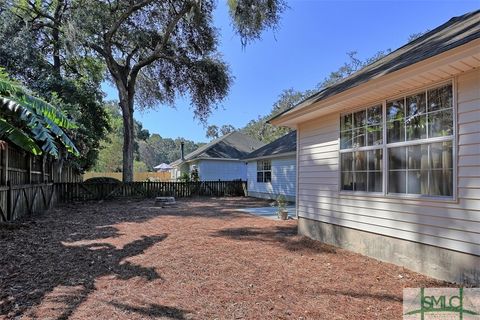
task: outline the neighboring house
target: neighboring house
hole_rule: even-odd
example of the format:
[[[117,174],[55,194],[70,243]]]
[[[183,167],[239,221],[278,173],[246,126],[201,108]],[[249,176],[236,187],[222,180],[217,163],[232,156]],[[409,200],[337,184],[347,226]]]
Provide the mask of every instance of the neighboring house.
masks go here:
[[[271,119],[271,124],[291,127],[297,130],[298,174],[297,205],[299,233],[313,238],[403,266],[439,278],[459,282],[480,284],[480,20],[480,10],[453,19],[413,41],[338,83],[322,90],[291,109]]]
[[[284,195],[288,201],[295,201],[296,183],[296,132],[294,131],[252,152],[244,158],[247,164],[248,195],[254,197],[270,199],[275,199],[280,195]]]
[[[251,152],[263,146],[264,144],[248,136],[238,132],[232,132],[217,139],[201,147],[180,159],[170,164],[173,168],[171,171],[172,175],[172,179],[177,179],[184,173],[190,174],[194,169],[198,170],[199,176],[201,181],[212,181],[220,180],[224,181],[239,180],[247,180],[247,171],[245,162],[241,159]]]

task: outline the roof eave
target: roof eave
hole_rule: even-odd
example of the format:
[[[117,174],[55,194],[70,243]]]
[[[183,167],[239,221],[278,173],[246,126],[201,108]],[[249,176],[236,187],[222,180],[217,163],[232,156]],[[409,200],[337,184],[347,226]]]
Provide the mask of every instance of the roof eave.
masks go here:
[[[259,156],[260,157],[246,158],[245,158],[241,160],[248,161],[252,161],[264,159],[275,158],[279,158],[291,156],[295,156],[296,155],[296,151],[291,151],[293,152],[288,152],[271,155]]]
[[[450,79],[458,75],[480,67],[480,53],[479,49],[480,43],[480,39],[475,39],[470,42],[452,49],[430,58],[421,61],[396,71],[382,75],[349,89],[311,104],[300,105],[297,107],[269,120],[269,123],[278,126],[297,127],[299,123],[306,121],[312,118],[314,112],[316,117],[346,108],[345,104],[349,104],[350,108],[359,105],[374,103],[393,95],[398,95],[402,93],[411,91],[423,86],[427,86],[435,83]],[[447,66],[467,60],[475,55],[474,63],[470,59],[468,66],[477,63],[468,70],[466,68],[460,69],[450,68],[451,72],[444,73],[443,77],[436,75],[436,79],[425,77],[428,73],[443,66]],[[392,87],[400,82],[406,83],[401,89]],[[375,99],[371,98],[369,102],[367,96],[372,96],[371,92],[376,92]],[[410,87],[407,83],[411,83]]]

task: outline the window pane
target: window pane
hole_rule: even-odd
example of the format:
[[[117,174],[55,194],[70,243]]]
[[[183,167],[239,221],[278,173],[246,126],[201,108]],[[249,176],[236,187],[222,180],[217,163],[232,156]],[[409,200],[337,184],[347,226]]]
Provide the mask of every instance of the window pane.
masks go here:
[[[264,182],[271,182],[271,171],[267,171],[265,172],[264,173]]]
[[[368,175],[368,190],[366,191],[373,192],[382,192],[383,179],[382,178],[382,172],[369,172]]]
[[[365,129],[363,128],[359,129],[354,129],[353,132],[353,147],[356,148],[365,146],[366,142],[364,141],[366,140]]]
[[[406,140],[409,141],[414,140],[423,139],[427,138],[427,116],[425,115],[417,115],[406,119]]]
[[[264,162],[264,170],[271,170],[271,162],[267,160],[267,161]]]
[[[452,142],[443,142],[441,143],[434,143],[430,145],[430,169],[453,169],[452,151],[453,153],[452,146]]]
[[[379,149],[380,150],[376,150],[368,151],[368,170],[374,171],[378,171],[382,170],[382,158],[383,150]]]
[[[425,93],[420,93],[422,94],[411,95],[413,96],[408,96],[406,99],[406,111],[407,119],[410,118],[425,114],[426,112],[426,100]]]
[[[357,191],[366,191],[367,189],[367,172],[356,172],[355,175],[355,186],[354,190]]]
[[[407,171],[404,170],[400,171],[389,171],[389,188],[388,192],[391,193],[406,193],[406,172]]]
[[[342,172],[341,177],[341,189],[344,190],[353,190],[353,173],[351,172]]]
[[[404,121],[404,99],[398,99],[400,100],[389,102],[387,104],[387,113],[386,118],[387,116],[387,121]]]
[[[341,126],[340,130],[342,131],[351,130],[352,128],[353,117],[352,114],[349,114],[341,116]]]
[[[408,173],[408,180],[407,193],[412,194],[428,194],[428,171],[426,170],[409,170]]]
[[[263,172],[257,172],[257,182],[263,182]]]
[[[405,133],[404,120],[400,121],[387,122],[387,142],[389,143],[400,142],[405,141]]]
[[[367,125],[372,125],[381,124],[382,122],[382,107],[380,104],[379,106],[375,106],[368,109],[367,110]]]
[[[257,171],[264,169],[263,168],[263,162],[261,161],[257,161]]]
[[[361,128],[365,126],[366,122],[366,110],[362,110],[362,111],[355,112],[353,115],[354,119],[354,128]]]
[[[408,169],[413,170],[428,169],[428,147],[427,143],[422,145],[410,146],[407,150],[407,157]]]
[[[389,166],[389,170],[407,169],[406,168],[406,147],[399,147],[395,148],[390,148],[389,151],[389,156],[388,160]]]
[[[452,109],[441,111],[428,114],[429,120],[429,134],[428,132],[430,138],[442,136],[448,136],[453,134],[453,118]]]
[[[340,133],[342,134],[340,135],[341,139],[341,149],[345,149],[352,148],[352,131],[345,131]]]
[[[383,143],[383,132],[382,127],[383,126],[380,125],[376,126],[371,126],[367,127],[367,145],[370,146],[379,145]]]
[[[438,88],[433,89],[428,91],[428,112],[449,108],[452,108],[452,85],[446,85],[446,86]]]
[[[365,151],[361,151],[359,152],[355,152],[354,170],[357,171],[363,171],[367,170],[367,164],[366,153]]]
[[[443,170],[430,170],[430,195],[445,196],[452,196],[453,182],[453,170],[449,169]]]
[[[349,152],[345,153],[341,153],[341,170],[344,171],[352,171],[353,169],[353,154],[352,152]]]

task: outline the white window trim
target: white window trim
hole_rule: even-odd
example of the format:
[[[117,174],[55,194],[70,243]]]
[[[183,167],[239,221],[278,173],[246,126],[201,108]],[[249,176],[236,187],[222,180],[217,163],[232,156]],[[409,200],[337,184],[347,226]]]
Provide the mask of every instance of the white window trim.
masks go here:
[[[418,200],[451,203],[458,203],[458,167],[457,150],[458,146],[457,99],[458,94],[457,89],[457,76],[450,79],[430,85],[421,87],[414,90],[407,91],[380,101],[370,103],[362,106],[344,110],[338,118],[338,132],[339,136],[338,143],[339,148],[338,157],[338,194],[341,196],[382,198],[393,199]],[[416,194],[392,193],[388,193],[388,149],[395,147],[415,145],[426,143],[444,142],[445,141],[452,141],[452,164],[453,168],[452,189],[452,196],[437,196]],[[453,130],[452,136],[444,137],[438,137],[408,141],[387,144],[387,132],[386,127],[387,123],[386,116],[386,108],[387,102],[428,90],[443,86],[450,84],[452,87],[452,96]],[[341,161],[341,153],[375,150],[377,149],[383,149],[382,172],[382,192],[372,192],[362,191],[342,190],[341,178],[342,174]],[[367,109],[377,105],[382,105],[382,115],[383,119],[382,123],[383,129],[382,136],[383,144],[380,146],[368,146],[356,148],[340,149],[341,117],[346,114]]]
[[[271,183],[273,179],[272,172],[272,162],[270,159],[266,160],[265,159],[263,160],[257,160],[256,163],[256,174],[257,172],[256,179],[256,183]],[[263,173],[263,180],[265,180],[265,172],[270,172],[270,181],[258,181],[258,173],[261,172]],[[267,162],[266,161],[270,162],[270,170],[267,170],[263,169],[263,162]],[[261,162],[262,164],[262,170],[258,170],[258,163]]]

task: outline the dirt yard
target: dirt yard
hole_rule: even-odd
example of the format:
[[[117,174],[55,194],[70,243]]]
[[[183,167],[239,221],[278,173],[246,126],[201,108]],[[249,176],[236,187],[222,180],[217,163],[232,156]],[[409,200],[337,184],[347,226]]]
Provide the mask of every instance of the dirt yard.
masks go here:
[[[274,221],[238,212],[236,208],[265,205],[266,201],[237,198],[182,200],[176,208],[155,208],[152,200],[112,202],[68,205],[14,224],[0,226],[0,319],[173,319],[400,319],[402,311],[402,287],[446,286],[439,282],[396,266],[328,246],[296,235],[296,221]]]

